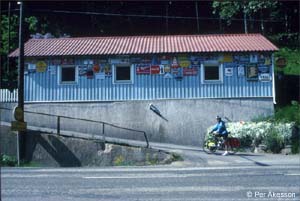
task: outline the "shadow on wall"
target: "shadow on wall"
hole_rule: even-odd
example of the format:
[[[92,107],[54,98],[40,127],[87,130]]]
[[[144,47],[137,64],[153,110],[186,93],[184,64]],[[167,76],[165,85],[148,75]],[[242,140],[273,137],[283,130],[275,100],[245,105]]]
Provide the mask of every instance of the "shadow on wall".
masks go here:
[[[82,166],[80,161],[75,155],[61,140],[56,137],[52,136],[47,136],[43,137],[38,131],[32,131],[32,137],[28,138],[27,142],[26,143],[27,148],[26,149],[26,160],[29,161],[35,160],[36,161],[46,162],[46,163],[53,160],[48,160],[50,156],[60,167],[78,167]],[[36,155],[33,153],[40,151],[38,155]]]

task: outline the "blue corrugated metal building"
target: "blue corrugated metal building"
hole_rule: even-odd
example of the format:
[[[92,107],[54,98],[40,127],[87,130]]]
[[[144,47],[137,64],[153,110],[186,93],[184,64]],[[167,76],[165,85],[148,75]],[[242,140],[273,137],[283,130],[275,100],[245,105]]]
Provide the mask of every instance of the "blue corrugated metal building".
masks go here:
[[[80,115],[90,106],[88,102],[100,102],[96,107],[103,116],[90,111],[87,118],[104,120],[127,126],[146,130],[152,134],[152,139],[156,141],[171,142],[182,144],[200,144],[195,139],[199,133],[198,128],[204,129],[210,121],[205,122],[198,126],[190,126],[188,120],[193,123],[195,119],[213,118],[216,114],[230,117],[232,120],[249,119],[259,115],[267,115],[272,113],[274,95],[273,52],[278,49],[260,34],[237,34],[235,35],[214,35],[126,37],[79,38],[57,39],[31,39],[25,45],[26,64],[25,69],[25,102],[30,103],[57,103],[54,107],[65,105],[72,102]],[[160,119],[145,109],[149,103],[154,103],[166,116],[168,123]],[[182,120],[172,122],[173,117],[167,115],[174,115]],[[18,49],[9,56],[17,56]],[[147,121],[143,115],[151,115]],[[116,113],[117,118],[107,113]],[[139,115],[138,120],[131,116]],[[243,108],[238,110],[234,105]],[[114,104],[120,103],[119,107]],[[202,110],[198,110],[201,105]]]
[[[70,64],[66,65],[55,65],[51,64],[51,59],[43,59],[44,64],[48,67],[45,71],[39,72],[36,71],[35,60],[28,61],[27,66],[30,66],[25,75],[25,101],[108,101],[131,100],[181,99],[206,98],[229,98],[252,97],[273,97],[272,86],[272,67],[270,63],[266,64],[265,59],[271,60],[271,54],[261,54],[257,53],[256,56],[264,58],[255,63],[244,63],[239,60],[240,57],[249,60],[250,55],[242,55],[236,54],[232,55],[232,61],[219,63],[218,59],[208,63],[201,56],[196,54],[190,57],[199,59],[193,67],[177,68],[172,67],[171,60],[164,60],[167,64],[161,65],[160,62],[152,62],[156,59],[151,58],[151,62],[140,64],[134,64],[130,62],[130,57],[128,57],[129,63],[112,64],[108,61],[118,57],[110,57],[106,63],[97,64],[93,64],[94,60],[75,59],[75,65]],[[117,80],[115,73],[122,68],[126,69],[128,74],[127,80]],[[74,73],[73,80],[69,81],[63,81],[64,77],[64,73]],[[97,73],[93,68],[99,68],[95,66],[99,66],[100,69],[108,66],[110,73],[101,72]],[[179,55],[166,55],[175,60]],[[185,58],[191,63],[189,55],[181,58]],[[153,67],[158,70],[152,74]],[[92,64],[85,65],[88,60]],[[161,69],[164,73],[157,72]]]

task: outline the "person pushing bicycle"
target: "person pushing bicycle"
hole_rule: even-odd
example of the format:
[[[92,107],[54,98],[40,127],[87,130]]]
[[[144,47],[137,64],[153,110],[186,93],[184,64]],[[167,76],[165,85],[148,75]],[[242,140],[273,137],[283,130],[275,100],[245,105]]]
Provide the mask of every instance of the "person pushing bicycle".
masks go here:
[[[225,147],[225,152],[222,154],[223,156],[228,155],[228,149],[227,142],[228,136],[228,132],[225,125],[225,124],[224,120],[223,122],[220,116],[217,116],[216,118],[217,122],[210,132],[210,135],[212,132],[215,136],[220,137],[222,137],[223,138],[225,142],[224,141]]]

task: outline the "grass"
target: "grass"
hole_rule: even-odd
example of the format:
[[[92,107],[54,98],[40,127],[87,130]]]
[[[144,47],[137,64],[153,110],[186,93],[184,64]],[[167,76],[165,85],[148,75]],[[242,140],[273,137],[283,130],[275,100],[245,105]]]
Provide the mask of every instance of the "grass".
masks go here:
[[[180,154],[176,153],[172,153],[172,162],[179,161],[183,161],[184,160]]]
[[[291,101],[293,102],[289,105],[284,107],[278,108],[276,109],[274,118],[275,118],[276,121],[287,122],[295,122],[298,127],[300,126],[300,106],[298,102],[296,101]]]
[[[5,154],[1,154],[0,159],[0,166],[5,167],[16,167],[18,166],[18,162],[16,157],[14,156],[10,156]],[[41,167],[39,166],[41,165],[36,162],[32,162],[32,161],[30,162],[20,161],[20,167]]]
[[[14,156],[10,156],[5,154],[1,154],[0,157],[0,164],[1,166],[12,167],[17,166],[17,160]]]

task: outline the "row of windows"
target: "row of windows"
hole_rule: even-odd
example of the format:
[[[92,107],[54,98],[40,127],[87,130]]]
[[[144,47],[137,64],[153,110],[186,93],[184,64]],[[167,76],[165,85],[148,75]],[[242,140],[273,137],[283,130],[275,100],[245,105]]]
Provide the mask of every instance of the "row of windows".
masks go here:
[[[223,65],[221,64],[205,64],[207,65],[202,65],[201,69],[201,73],[202,77],[201,76],[202,83],[220,83],[224,80],[222,80],[223,76]],[[113,79],[113,83],[116,84],[131,84],[133,83],[134,65],[113,65],[113,74],[112,72]],[[59,76],[59,83],[62,84],[72,84],[77,83],[78,79],[78,70],[76,66],[72,65],[65,65],[60,67]]]

